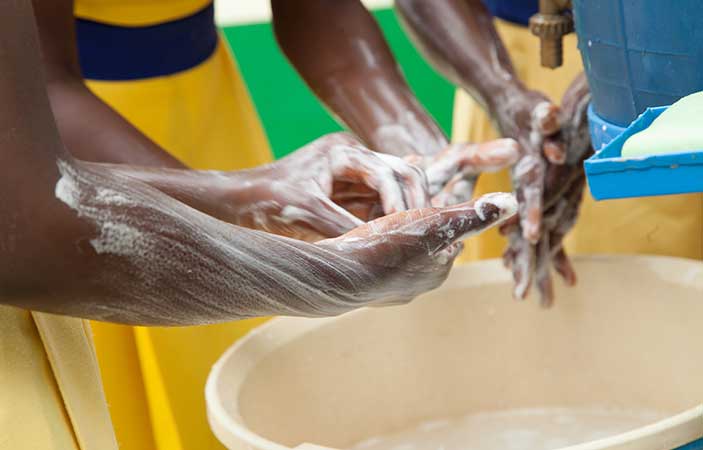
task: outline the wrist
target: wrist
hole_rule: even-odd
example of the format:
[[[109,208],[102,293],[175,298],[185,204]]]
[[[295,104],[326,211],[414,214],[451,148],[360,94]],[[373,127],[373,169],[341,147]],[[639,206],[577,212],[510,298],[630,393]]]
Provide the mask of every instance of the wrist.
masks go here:
[[[486,106],[487,106],[488,111],[495,120],[505,119],[502,116],[508,111],[514,111],[516,105],[525,104],[528,97],[529,90],[521,83],[509,83],[502,86],[494,91],[492,95],[490,95]]]
[[[335,92],[328,92],[321,97],[329,99],[325,102],[344,125],[374,151],[401,157],[413,154],[433,154],[442,150],[447,144],[447,139],[438,125],[418,101],[399,73],[394,70],[369,71],[363,75],[333,85]]]
[[[436,155],[447,147],[450,142],[440,127],[419,102],[411,91],[407,89],[397,93],[397,97],[383,105],[387,108],[384,115],[376,123],[367,141],[372,150],[400,157],[405,157],[413,155],[428,156]]]

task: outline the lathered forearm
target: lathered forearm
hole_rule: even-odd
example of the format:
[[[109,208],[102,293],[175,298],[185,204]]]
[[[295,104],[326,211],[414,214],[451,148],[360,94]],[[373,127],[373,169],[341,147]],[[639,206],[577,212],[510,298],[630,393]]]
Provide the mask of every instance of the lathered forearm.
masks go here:
[[[396,8],[402,21],[418,46],[432,62],[434,66],[453,82],[465,89],[491,112],[496,111],[504,98],[524,88],[515,73],[508,54],[499,37],[493,23],[493,19],[481,0],[395,0]]]
[[[94,166],[58,161],[61,177],[55,189],[60,214],[50,214],[56,220],[62,220],[58,249],[63,254],[60,273],[55,273],[51,284],[39,274],[33,274],[23,283],[6,290],[5,302],[34,309],[94,319],[141,325],[181,325],[217,322],[271,314],[310,316],[334,315],[365,305],[405,301],[441,283],[451,265],[451,258],[435,261],[443,250],[465,235],[498,223],[515,212],[514,200],[505,195],[483,200],[476,205],[400,214],[362,228],[345,239],[311,244],[232,226],[200,213],[145,185]],[[86,233],[86,224],[94,230]]]
[[[413,154],[431,155],[443,150],[448,141],[436,123],[419,103],[405,81],[378,25],[359,0],[307,0],[299,3],[286,0],[272,0],[274,29],[281,48],[309,86],[343,123],[359,136],[374,150],[402,156]]]

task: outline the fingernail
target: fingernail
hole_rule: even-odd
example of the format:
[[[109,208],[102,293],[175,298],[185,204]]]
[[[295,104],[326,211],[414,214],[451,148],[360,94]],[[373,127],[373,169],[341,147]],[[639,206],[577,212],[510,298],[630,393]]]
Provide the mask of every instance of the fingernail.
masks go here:
[[[517,201],[514,195],[509,193],[491,193],[483,196],[476,200],[474,204],[474,209],[481,220],[486,221],[498,221],[502,222],[508,219],[517,213],[518,205]]]
[[[543,134],[552,134],[558,131],[560,127],[558,116],[558,108],[554,105],[548,102],[543,102],[538,104],[533,111],[533,118]]]

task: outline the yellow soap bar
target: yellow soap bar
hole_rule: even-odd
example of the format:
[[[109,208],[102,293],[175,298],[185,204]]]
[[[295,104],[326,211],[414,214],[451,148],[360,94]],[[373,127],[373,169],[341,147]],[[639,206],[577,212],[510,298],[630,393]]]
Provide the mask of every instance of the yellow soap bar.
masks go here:
[[[703,149],[703,128],[701,124],[703,120],[703,91],[684,97],[672,105],[658,117],[652,123],[647,129],[633,135],[625,142],[621,153],[622,157],[638,157],[651,155],[683,152]]]

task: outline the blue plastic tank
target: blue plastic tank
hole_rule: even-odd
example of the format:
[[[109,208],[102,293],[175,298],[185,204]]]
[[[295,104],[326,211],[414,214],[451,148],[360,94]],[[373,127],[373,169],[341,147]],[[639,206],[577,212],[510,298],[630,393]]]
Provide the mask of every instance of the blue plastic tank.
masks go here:
[[[626,127],[631,123],[648,107],[670,105],[685,95],[703,90],[703,0],[573,0],[575,22],[579,45],[592,94],[593,111],[604,121],[615,126]]]

